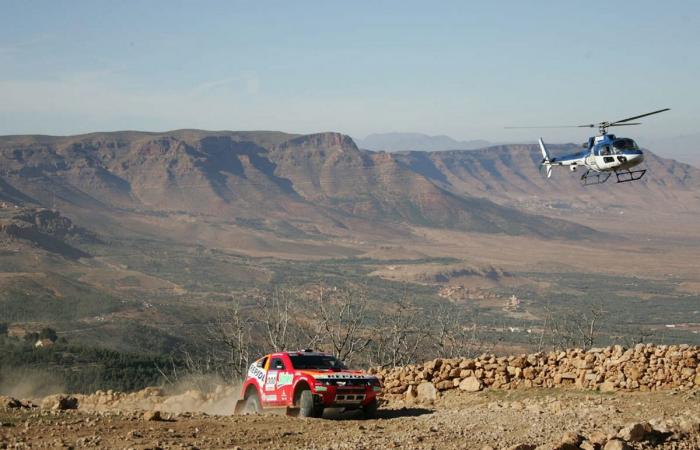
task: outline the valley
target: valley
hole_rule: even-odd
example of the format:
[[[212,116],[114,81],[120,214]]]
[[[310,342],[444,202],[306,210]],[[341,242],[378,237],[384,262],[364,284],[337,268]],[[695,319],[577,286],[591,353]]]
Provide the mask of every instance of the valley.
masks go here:
[[[431,310],[451,309],[493,349],[529,350],[554,317],[567,324],[589,319],[593,310],[606,317],[597,324],[596,343],[632,343],[642,338],[669,343],[700,343],[700,169],[649,154],[647,177],[640,183],[582,188],[575,174],[560,172],[547,182],[537,174],[538,155],[534,146],[516,145],[465,151],[383,153],[360,150],[349,137],[334,132],[303,136],[272,132],[216,132],[181,130],[166,133],[117,132],[65,137],[33,136],[0,136],[0,319],[15,335],[49,326],[72,343],[96,345],[126,352],[143,351],[166,355],[204,344],[204,331],[237,304],[258,318],[266,312],[253,299],[276,289],[288,289],[298,300],[300,321],[319,287],[364,293],[368,300],[367,330],[389,320],[387,314],[398,301],[411,305],[428,319]],[[553,146],[555,152],[571,151],[569,146]]]

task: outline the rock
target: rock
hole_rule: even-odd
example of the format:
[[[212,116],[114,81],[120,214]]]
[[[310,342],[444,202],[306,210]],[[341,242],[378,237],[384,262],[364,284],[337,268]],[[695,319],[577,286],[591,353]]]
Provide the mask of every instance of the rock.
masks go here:
[[[412,385],[409,385],[405,393],[405,401],[410,402],[414,402],[417,396],[416,387]]]
[[[603,448],[603,450],[634,450],[627,443],[621,440],[617,439],[612,439],[607,442]]]
[[[143,415],[143,420],[146,421],[161,421],[162,419],[160,411],[156,410],[152,411],[146,411]]]
[[[696,433],[700,433],[700,422],[698,422],[690,420],[683,420],[679,422],[679,427],[682,432],[691,434]]]
[[[584,437],[576,433],[568,431],[564,433],[561,439],[561,444],[563,445],[570,446],[571,450],[576,448],[584,441]],[[568,450],[569,447],[562,447],[562,450],[566,449]]]
[[[41,407],[42,409],[51,410],[66,410],[77,409],[79,405],[78,398],[61,394],[57,394],[46,397],[42,400]]]
[[[617,389],[616,385],[613,382],[609,381],[604,381],[600,386],[600,391],[603,392],[615,392]]]
[[[586,440],[582,442],[579,447],[582,450],[597,450],[598,447],[590,441]]]
[[[471,392],[476,392],[482,390],[483,386],[481,382],[475,377],[471,376],[461,381],[459,385],[459,389],[464,391]]]
[[[446,380],[436,383],[435,387],[440,391],[451,389],[455,387],[453,382],[450,380]]]
[[[508,446],[508,450],[534,450],[538,447],[537,446],[532,444],[520,444],[509,447]]]
[[[21,401],[17,399],[12,397],[0,396],[0,408],[5,409],[12,409],[21,408],[24,406]]]
[[[589,436],[588,440],[592,443],[597,446],[603,446],[608,439],[606,433],[605,433],[601,431],[595,431]]]
[[[438,392],[436,388],[432,383],[428,382],[423,382],[418,385],[416,389],[417,393],[416,399],[421,402],[432,402],[436,400]]]
[[[649,436],[653,434],[653,429],[650,424],[646,422],[636,423],[629,424],[620,430],[618,434],[618,437],[626,441],[631,442],[641,442],[648,439]]]

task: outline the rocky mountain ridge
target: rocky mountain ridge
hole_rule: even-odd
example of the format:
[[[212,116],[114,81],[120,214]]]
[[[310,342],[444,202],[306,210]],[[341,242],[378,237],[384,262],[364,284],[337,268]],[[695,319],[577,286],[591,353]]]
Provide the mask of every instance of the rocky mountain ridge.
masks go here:
[[[12,136],[0,138],[0,198],[22,204],[46,205],[53,203],[68,211],[89,209],[112,214],[119,211],[197,214],[222,218],[280,220],[324,234],[347,228],[358,222],[413,225],[493,233],[586,237],[593,230],[559,220],[547,219],[500,206],[488,200],[447,189],[393,155],[360,150],[349,137],[334,132],[302,136],[271,132],[208,132],[196,130],[180,130],[165,133],[120,132],[92,134],[72,137]]]

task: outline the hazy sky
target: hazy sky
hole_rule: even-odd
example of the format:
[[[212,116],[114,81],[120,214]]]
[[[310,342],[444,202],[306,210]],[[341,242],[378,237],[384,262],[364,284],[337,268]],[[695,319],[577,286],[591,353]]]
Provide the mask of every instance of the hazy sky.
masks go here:
[[[119,129],[164,130],[179,128],[228,129],[271,129],[292,132],[338,131],[361,137],[374,132],[407,131],[449,135],[458,139],[521,140],[544,134],[550,141],[583,141],[589,130],[503,130],[504,125],[573,124],[617,119],[669,106],[672,111],[645,120],[633,135],[652,137],[700,132],[697,110],[700,103],[700,1],[495,1],[491,2],[335,1],[0,1],[0,134],[33,133],[68,134]]]

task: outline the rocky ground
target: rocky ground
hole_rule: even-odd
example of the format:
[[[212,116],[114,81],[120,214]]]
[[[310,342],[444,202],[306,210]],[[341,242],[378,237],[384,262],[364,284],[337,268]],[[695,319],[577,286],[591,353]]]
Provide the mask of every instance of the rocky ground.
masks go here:
[[[5,398],[0,405],[0,448],[102,448],[139,449],[172,448],[261,449],[265,448],[352,449],[400,448],[421,449],[598,449],[611,450],[652,448],[667,449],[700,449],[700,394],[696,391],[631,392],[603,393],[564,389],[522,389],[509,391],[489,389],[481,392],[447,391],[431,402],[420,403],[395,400],[383,405],[378,420],[365,420],[355,415],[328,412],[323,419],[302,419],[273,414],[258,416],[222,416],[203,413],[145,411],[135,405],[135,396],[110,401],[98,399],[116,395],[106,393],[88,398],[82,397],[84,407],[74,403],[72,399],[50,398],[37,407]]]

